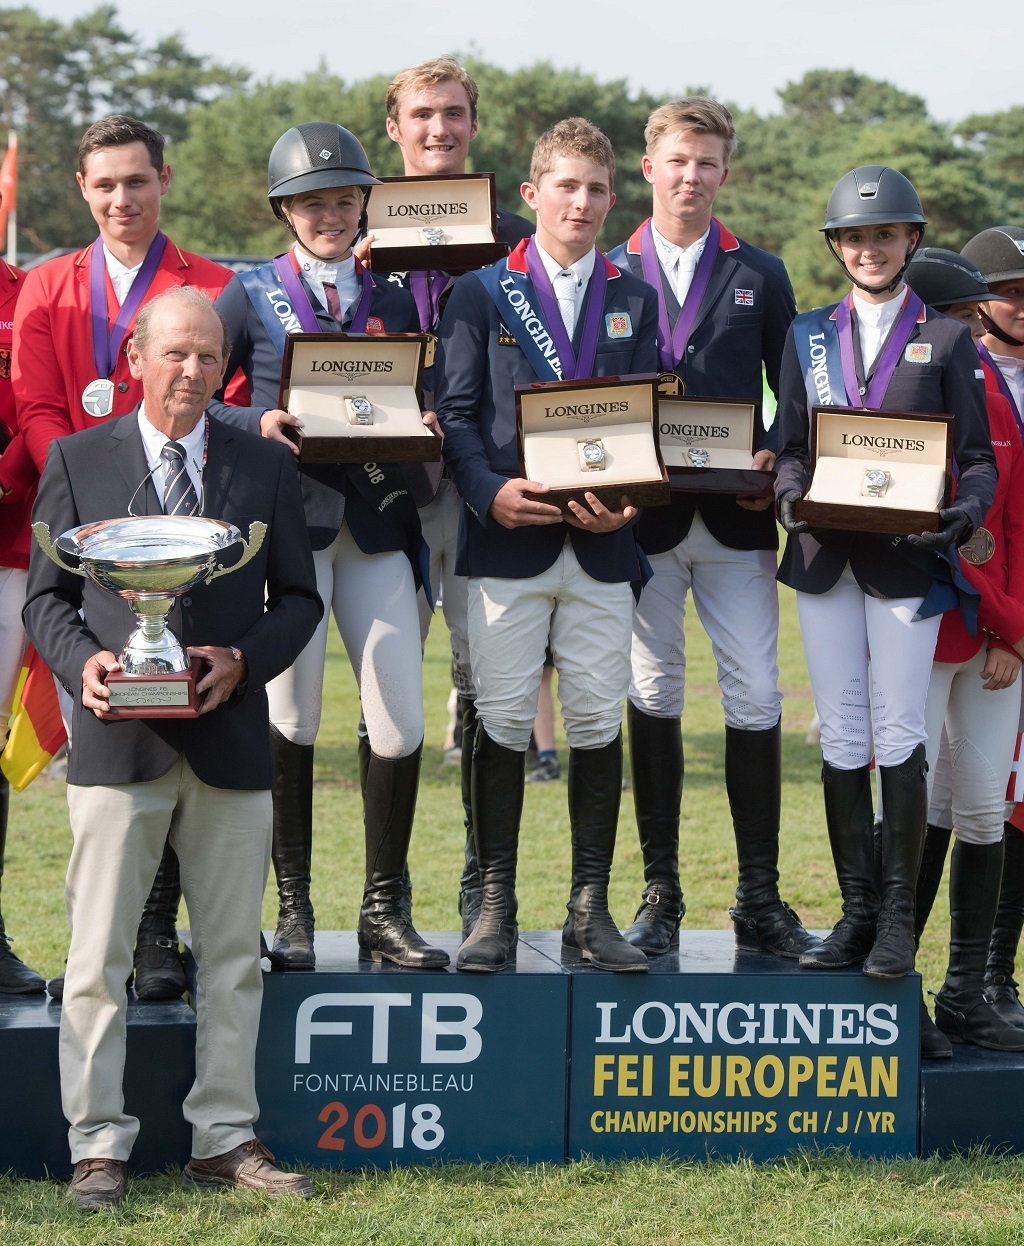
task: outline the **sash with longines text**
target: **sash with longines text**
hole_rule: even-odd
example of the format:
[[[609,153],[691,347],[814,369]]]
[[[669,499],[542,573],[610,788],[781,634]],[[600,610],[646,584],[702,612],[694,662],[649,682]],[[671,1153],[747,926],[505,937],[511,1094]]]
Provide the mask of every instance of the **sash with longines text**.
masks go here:
[[[851,312],[853,294],[846,296],[832,311],[824,307],[799,316],[794,323],[794,336],[809,406],[856,406],[880,411],[885,392],[925,306],[909,286],[899,314],[886,338],[871,377],[863,395],[856,368]],[[979,596],[963,575],[957,549],[938,552],[938,580],[935,552],[917,549],[901,538],[894,538],[891,546],[899,555],[931,576],[934,581],[915,618],[927,618],[958,607],[972,636],[976,633]]]
[[[321,333],[323,329],[288,252],[275,258],[273,263],[238,275],[247,294],[278,353],[283,354],[286,335],[291,332]],[[411,564],[417,586],[422,585],[427,600],[433,605],[429,576],[429,550],[423,540],[418,512],[399,470],[384,464],[374,464],[374,471],[354,470],[347,472],[347,478],[370,508],[374,525],[379,527],[383,516],[387,516]],[[356,262],[361,284],[361,296],[348,332],[365,333],[374,288],[372,276]],[[356,511],[347,519],[355,537],[359,538],[360,519]],[[366,532],[366,538],[380,534]]]
[[[608,274],[604,256],[597,251],[584,307],[579,356],[575,354],[564,325],[552,287],[531,237],[516,248],[513,257],[526,258],[527,272],[515,271],[507,261],[475,272],[496,306],[503,322],[514,336],[538,378],[543,381],[587,378],[593,375],[601,327]]]

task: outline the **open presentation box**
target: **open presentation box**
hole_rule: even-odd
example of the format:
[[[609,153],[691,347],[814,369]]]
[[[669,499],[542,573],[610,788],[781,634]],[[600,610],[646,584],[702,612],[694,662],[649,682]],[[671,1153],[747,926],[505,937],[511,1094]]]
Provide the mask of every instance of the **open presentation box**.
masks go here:
[[[751,462],[761,418],[761,403],[720,398],[666,396],[663,392],[659,398],[658,435],[659,445],[673,491],[722,493],[765,498],[773,493],[775,472],[752,469]]]
[[[537,382],[515,388],[520,474],[525,479],[548,484],[550,492],[535,498],[559,506],[567,514],[570,499],[586,505],[584,494],[591,491],[606,506],[618,510],[623,494],[636,506],[666,505],[669,500],[668,478],[657,444],[657,374],[638,375],[563,382]],[[599,466],[585,467],[588,457],[597,459]]]
[[[811,484],[804,498],[796,503],[796,517],[818,527],[905,535],[939,530],[939,511],[947,502],[951,469],[953,415],[944,413],[891,412],[826,406],[812,408],[810,422]]]
[[[424,334],[364,335],[297,333],[286,336],[279,401],[280,407],[303,420],[299,458],[302,463],[348,463],[418,461],[438,461],[441,454],[441,440],[422,424],[419,396],[425,355],[430,337]]]
[[[479,174],[382,178],[381,184],[372,188],[367,207],[368,233],[373,235],[367,266],[373,271],[385,272],[433,269],[454,273],[480,268],[509,255],[509,246],[496,240],[497,210],[494,175],[488,172]]]

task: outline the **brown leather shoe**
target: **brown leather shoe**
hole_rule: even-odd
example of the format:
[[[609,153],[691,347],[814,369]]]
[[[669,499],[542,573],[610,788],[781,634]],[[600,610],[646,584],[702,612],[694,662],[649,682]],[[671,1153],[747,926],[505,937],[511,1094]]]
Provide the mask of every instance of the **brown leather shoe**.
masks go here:
[[[88,1158],[75,1163],[73,1176],[66,1192],[68,1198],[73,1199],[80,1211],[111,1211],[117,1209],[123,1201],[126,1186],[127,1162],[106,1158]]]
[[[273,1164],[274,1157],[258,1139],[254,1138],[221,1155],[203,1160],[192,1158],[182,1172],[182,1183],[186,1188],[201,1189],[232,1187],[261,1191],[271,1196],[294,1196],[309,1198],[314,1194],[313,1185],[305,1175],[298,1173],[284,1173]]]

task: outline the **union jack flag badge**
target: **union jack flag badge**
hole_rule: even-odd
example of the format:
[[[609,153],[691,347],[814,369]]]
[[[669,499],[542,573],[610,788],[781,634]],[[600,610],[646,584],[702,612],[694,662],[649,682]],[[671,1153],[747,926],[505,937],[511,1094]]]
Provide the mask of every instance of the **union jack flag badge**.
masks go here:
[[[628,313],[610,313],[605,317],[606,331],[609,338],[631,337],[632,333],[631,319]]]
[[[912,363],[926,364],[930,362],[932,358],[932,343],[913,343],[907,345],[904,355],[906,361]]]
[[[744,289],[736,288],[734,292],[735,304],[743,306],[754,306],[754,291],[750,289]]]
[[[367,317],[366,326],[366,333],[383,333],[385,330],[383,322],[380,317]]]

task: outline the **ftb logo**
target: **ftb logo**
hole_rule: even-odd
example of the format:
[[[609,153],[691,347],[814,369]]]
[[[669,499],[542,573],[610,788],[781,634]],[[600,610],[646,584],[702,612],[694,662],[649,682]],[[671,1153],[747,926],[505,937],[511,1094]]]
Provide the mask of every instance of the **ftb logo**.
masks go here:
[[[368,1025],[371,1044],[371,1064],[386,1064],[389,1060],[391,1010],[412,1007],[412,994],[393,992],[337,992],[311,995],[302,1001],[296,1013],[294,1061],[298,1065],[310,1065],[312,1038],[317,1037],[352,1037],[357,1026],[362,1032]],[[424,992],[420,1009],[420,1062],[437,1064],[462,1064],[474,1062],[482,1052],[482,1040],[477,1028],[483,1016],[482,1004],[475,995],[450,992]],[[313,1019],[325,1012],[331,1019]],[[349,1015],[339,1017],[341,1009]]]

